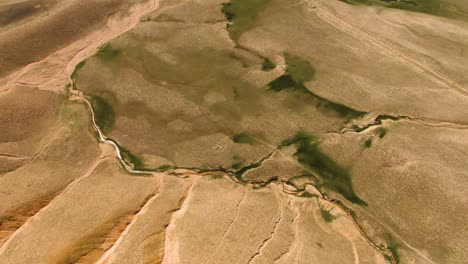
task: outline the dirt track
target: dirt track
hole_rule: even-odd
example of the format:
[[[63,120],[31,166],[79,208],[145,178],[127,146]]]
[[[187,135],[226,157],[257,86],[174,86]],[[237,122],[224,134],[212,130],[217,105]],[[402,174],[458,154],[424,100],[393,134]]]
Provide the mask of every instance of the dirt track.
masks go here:
[[[403,52],[397,47],[390,42],[372,35],[349,24],[332,13],[326,5],[320,4],[312,9],[319,17],[331,25],[348,34],[367,43],[371,46],[385,52],[390,56],[394,56],[400,59],[404,63],[421,71],[434,81],[442,84],[456,92],[462,98],[468,98],[468,92],[462,85],[441,73],[432,67]]]

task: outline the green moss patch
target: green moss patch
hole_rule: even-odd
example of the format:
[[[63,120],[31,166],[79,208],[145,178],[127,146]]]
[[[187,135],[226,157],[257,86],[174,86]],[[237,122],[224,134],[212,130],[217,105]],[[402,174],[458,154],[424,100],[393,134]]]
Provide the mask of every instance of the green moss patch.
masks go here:
[[[111,60],[117,57],[121,52],[119,49],[114,49],[112,48],[110,43],[107,43],[102,46],[99,49],[96,55],[97,57],[97,58],[105,60]]]
[[[139,158],[126,149],[120,146],[119,145],[121,155],[123,160],[128,163],[134,166],[132,167],[135,169],[137,169],[143,167],[143,161]]]
[[[241,144],[253,144],[255,143],[255,139],[253,137],[246,133],[241,133],[234,135],[232,139],[233,141],[233,142]]]
[[[378,132],[379,134],[379,138],[384,138],[386,136],[387,132],[387,131],[386,129],[382,127],[383,128],[379,128]]]
[[[341,117],[354,118],[365,116],[366,112],[356,110],[342,104],[336,103],[315,94],[305,87],[304,83],[313,80],[316,73],[315,68],[307,61],[297,56],[286,53],[284,55],[287,66],[285,74],[267,84],[268,89],[269,91],[278,92],[285,90],[301,92],[311,96],[317,103],[317,107],[321,107],[334,112]]]
[[[297,150],[295,154],[296,159],[303,165],[317,174],[320,179],[319,185],[341,194],[344,197],[351,202],[360,205],[366,205],[366,203],[355,193],[352,185],[351,176],[348,170],[342,167],[331,158],[320,150],[317,138],[311,135],[299,132],[294,138],[283,141],[282,146],[288,146],[292,145],[296,146]]]
[[[271,0],[231,0],[230,2],[222,4],[221,10],[229,22],[227,27],[231,37],[233,41],[237,42],[242,34],[247,31],[254,27],[257,18],[259,13],[264,9]]]
[[[297,84],[290,75],[283,75],[270,82],[268,85],[270,91],[278,92],[287,89],[298,89],[302,88]]]
[[[291,76],[291,77],[296,83],[301,84],[305,82],[310,81],[314,78],[315,74],[315,69],[310,62],[298,56],[293,55],[285,52],[284,56],[287,67],[286,69],[286,73]]]
[[[372,139],[367,139],[364,143],[364,147],[369,148],[372,146]]]
[[[231,166],[234,170],[238,170],[242,168],[242,162],[238,162],[231,165]]]
[[[298,90],[307,93],[311,92],[304,86],[304,82],[312,80],[315,74],[315,69],[308,61],[296,56],[286,53],[284,54],[287,66],[285,74],[272,81],[268,84],[269,90],[277,92],[287,89]]]
[[[298,196],[305,198],[309,198],[318,197],[317,195],[310,193],[306,191],[305,191]]]
[[[101,129],[101,131],[105,133],[110,131],[113,127],[115,123],[115,113],[113,108],[110,103],[106,101],[103,97],[97,96],[93,96],[95,97],[91,97],[90,102],[92,106],[94,114],[95,121],[97,126]]]
[[[74,70],[71,75],[71,79],[74,80],[76,80],[77,76],[79,70],[85,66],[86,62],[86,60],[84,60],[82,61],[76,65],[76,66]]]
[[[262,70],[264,71],[268,71],[272,70],[276,68],[276,66],[270,59],[266,58],[265,58],[262,64]]]
[[[387,243],[387,247],[386,247],[392,254],[396,263],[397,264],[401,263],[401,258],[399,253],[398,250],[400,247],[400,245],[398,244],[390,233],[385,233],[384,236],[384,238]]]
[[[322,218],[327,222],[331,222],[336,219],[336,216],[335,216],[330,213],[331,212],[322,208],[320,208]]]
[[[164,164],[166,165],[162,165],[157,168],[157,171],[163,172],[173,168],[173,167],[172,165]]]
[[[150,169],[146,167],[142,159],[141,159],[132,153],[128,150],[120,146],[119,145],[120,152],[123,160],[127,163],[132,165],[134,170],[150,170]]]

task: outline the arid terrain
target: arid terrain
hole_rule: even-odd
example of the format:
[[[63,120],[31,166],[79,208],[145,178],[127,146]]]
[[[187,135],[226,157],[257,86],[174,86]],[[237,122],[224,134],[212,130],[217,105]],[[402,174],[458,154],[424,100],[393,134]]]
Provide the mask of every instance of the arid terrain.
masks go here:
[[[468,263],[468,23],[468,3],[461,0],[63,0],[0,0],[0,264],[97,263],[132,264],[136,263],[249,264],[331,263],[450,264]]]

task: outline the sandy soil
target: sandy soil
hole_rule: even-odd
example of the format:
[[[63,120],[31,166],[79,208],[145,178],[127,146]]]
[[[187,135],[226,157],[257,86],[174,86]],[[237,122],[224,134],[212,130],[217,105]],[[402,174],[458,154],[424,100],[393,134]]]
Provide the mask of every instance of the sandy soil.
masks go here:
[[[116,241],[108,236],[119,236],[124,228],[118,228],[119,232],[115,233],[114,229],[122,220],[126,227],[129,222],[126,218],[135,214],[139,211],[143,203],[158,190],[158,177],[130,177],[119,168],[118,161],[114,158],[101,159],[89,173],[77,180],[19,229],[13,235],[3,246],[0,251],[0,263],[13,263],[17,262],[26,263],[58,263],[77,262],[88,254],[93,254],[93,249],[100,247],[109,240]],[[47,227],[54,226],[52,230]],[[106,249],[105,245],[102,253]]]
[[[291,5],[275,0],[261,13],[255,26],[241,36],[239,47],[229,38],[218,0],[202,1],[150,0],[129,5],[123,1],[105,0],[85,8],[73,0],[47,5],[38,0],[31,6],[20,1],[4,2],[0,10],[12,15],[0,19],[0,79],[0,170],[0,263],[360,263],[461,263],[468,257],[464,246],[467,220],[462,209],[468,204],[466,197],[466,110],[467,88],[465,56],[468,35],[465,22],[391,10],[382,12],[370,7],[349,6],[339,1],[324,2],[304,1]],[[262,120],[251,116],[244,119],[221,107],[229,94],[237,98],[240,87],[264,91],[264,85],[285,72],[285,51],[292,51],[316,65],[317,76],[303,86],[324,98],[370,112],[359,120],[346,120],[317,110],[321,104],[307,105],[296,114],[277,105],[293,108],[304,98],[286,93],[248,98],[245,109],[255,103],[269,106]],[[277,146],[301,128],[319,134],[320,149],[326,157],[322,168],[330,164],[350,173],[357,193],[367,204],[353,204],[343,195],[320,183],[315,171],[298,158],[299,146]],[[143,117],[131,113],[118,120],[121,129],[107,135],[97,125],[97,116],[86,96],[90,90],[70,90],[71,76],[79,62],[91,57],[78,83],[110,83],[131,108],[147,111]],[[155,136],[148,117],[180,111],[175,105],[213,122],[216,131],[190,137],[165,147],[166,138]],[[150,79],[140,68],[142,60],[128,61],[133,65],[111,65],[104,71],[96,71],[107,62],[94,57],[98,48],[109,41],[124,50],[124,55],[131,59],[135,51],[125,45],[146,43],[136,51],[148,57],[158,56],[152,66],[174,82]],[[109,135],[120,142],[134,143],[149,160],[191,167],[158,172],[133,169]],[[90,26],[72,37],[65,35],[52,39],[57,18],[74,11],[80,19],[70,21],[69,34],[88,16]],[[23,37],[29,39],[19,49],[29,50],[38,33],[54,41],[48,48],[6,56]],[[237,142],[229,134],[241,124],[258,129],[253,141]],[[191,131],[199,128],[180,118],[167,123],[167,131]],[[242,175],[227,168],[239,160],[238,154],[246,154],[251,165],[241,164]],[[265,55],[279,65],[270,72],[259,69]],[[172,157],[160,157],[156,151],[165,148],[174,152]],[[391,114],[393,120],[375,121],[377,114]],[[234,117],[234,125],[226,129],[224,117]],[[198,98],[198,89],[217,87]],[[118,67],[123,68],[117,79],[109,72]],[[214,62],[197,69],[198,62],[206,59]],[[194,47],[205,47],[204,52],[190,53]],[[171,71],[173,65],[182,65],[184,71]],[[161,89],[155,94],[145,93],[145,89]],[[185,84],[176,81],[192,78],[194,82]],[[32,32],[42,25],[46,31]],[[220,91],[229,84],[237,87]],[[447,45],[457,51],[445,52]],[[197,168],[207,164],[207,172]],[[193,76],[203,72],[205,79]],[[151,137],[161,141],[149,144]],[[14,4],[18,13],[10,13]]]
[[[55,51],[44,59],[33,63],[1,79],[0,97],[3,109],[1,119],[2,138],[0,140],[0,172],[2,209],[0,207],[0,244],[6,242],[15,231],[52,201],[56,196],[60,196],[64,189],[88,174],[86,170],[92,170],[102,157],[115,154],[114,150],[99,151],[95,136],[90,125],[89,110],[81,103],[64,103],[65,85],[77,63],[94,52],[98,46],[134,26],[145,13],[157,8],[157,0],[135,5],[124,12],[115,13],[102,27],[86,33],[84,37],[60,50]],[[12,22],[2,32],[2,41],[6,41],[8,34],[21,29],[24,25]],[[46,34],[42,37],[54,37]],[[23,98],[15,103],[18,97]]]
[[[26,65],[21,69],[11,74],[0,79],[0,93],[19,85],[24,85],[36,87],[40,89],[59,91],[64,89],[64,85],[68,83],[68,79],[78,63],[94,53],[99,46],[134,27],[143,15],[150,12],[158,7],[158,1],[150,0],[133,6],[124,12],[117,13],[113,15],[106,21],[104,26],[88,33],[76,41],[38,61]],[[6,37],[1,39],[7,39]]]

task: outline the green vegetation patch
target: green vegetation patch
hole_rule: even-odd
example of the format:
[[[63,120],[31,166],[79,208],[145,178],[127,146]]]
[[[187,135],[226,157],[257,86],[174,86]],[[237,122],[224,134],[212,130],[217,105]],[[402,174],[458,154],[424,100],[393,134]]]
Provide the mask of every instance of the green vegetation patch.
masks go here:
[[[315,74],[315,69],[310,62],[298,56],[292,55],[288,53],[285,53],[284,56],[287,67],[286,70],[286,74],[290,75],[293,80],[298,84],[302,84],[305,82],[310,81],[314,78]]]
[[[233,142],[241,144],[253,144],[255,143],[255,139],[251,136],[248,134],[244,132],[245,133],[240,133],[233,136],[232,141],[233,139]]]
[[[333,111],[337,114],[342,117],[355,118],[364,116],[366,112],[356,110],[342,104],[336,103],[315,94],[304,86],[304,82],[310,81],[314,78],[316,71],[311,63],[297,56],[286,53],[284,55],[287,66],[285,74],[267,84],[269,91],[278,92],[286,90],[298,91],[309,95],[319,102],[316,107],[320,107],[322,106],[329,110]]]
[[[125,162],[130,164],[133,165],[133,169],[138,170],[143,170],[147,169],[145,166],[143,161],[138,157],[133,154],[128,150],[120,146],[119,147],[122,158]]]
[[[163,172],[173,168],[173,167],[172,165],[164,164],[166,165],[162,165],[157,168],[157,171]]]
[[[117,57],[121,52],[119,49],[114,49],[112,48],[110,43],[106,43],[100,47],[96,55],[99,58],[105,60],[111,60]]]
[[[254,27],[257,18],[259,13],[264,9],[271,0],[231,0],[230,2],[222,4],[221,10],[229,22],[227,28],[230,34],[232,40],[237,43],[241,35],[245,32],[249,30]]]
[[[364,147],[369,148],[372,146],[372,139],[371,138],[367,139],[364,143]]]
[[[387,132],[387,130],[385,128],[381,127],[381,129],[380,127],[378,131],[379,135],[379,138],[384,138],[386,136]]]
[[[308,198],[319,197],[315,194],[313,194],[306,191],[302,192],[299,196],[304,198]]]
[[[366,205],[365,201],[359,198],[355,192],[352,185],[351,176],[348,170],[342,167],[331,158],[320,150],[317,138],[311,135],[300,132],[291,139],[283,141],[282,146],[289,146],[294,145],[297,149],[295,156],[298,161],[307,168],[313,171],[317,174],[321,181],[318,185],[325,187],[340,194],[348,200],[353,203],[361,205]]]
[[[441,5],[440,0],[340,0],[349,4],[358,5],[373,5],[405,10],[430,14],[436,15],[440,15],[442,10],[441,9]]]
[[[315,69],[308,61],[301,58],[297,56],[286,53],[284,54],[285,60],[287,65],[285,74],[270,82],[268,85],[270,91],[278,92],[287,89],[298,90],[307,93],[312,93],[304,86],[304,82],[312,80],[315,75]]]
[[[238,170],[242,168],[242,162],[238,162],[231,165],[231,166],[234,170]]]
[[[272,91],[277,92],[287,89],[301,89],[302,87],[296,83],[290,75],[282,75],[268,84],[268,90]]]
[[[101,129],[101,131],[105,133],[110,131],[113,127],[115,123],[115,113],[113,108],[109,102],[104,99],[103,97],[97,96],[93,96],[95,97],[91,97],[90,102],[92,106],[94,114],[95,121],[97,126]]]
[[[320,208],[322,218],[327,222],[331,222],[337,218],[337,217],[331,214],[330,211],[326,210],[322,208]]]
[[[385,239],[387,243],[387,247],[386,248],[391,252],[396,263],[397,264],[401,263],[401,257],[398,251],[398,250],[400,247],[400,245],[398,244],[390,233],[385,233],[384,235],[384,239]]]
[[[342,117],[345,117],[356,118],[364,116],[367,112],[356,110],[345,105],[333,102],[318,96],[317,96],[323,102],[325,107],[334,111],[339,115]]]
[[[77,76],[79,70],[85,66],[86,62],[86,60],[84,60],[82,61],[76,65],[75,69],[74,70],[71,75],[71,78],[73,81],[76,80]]]
[[[272,70],[276,68],[276,66],[270,59],[266,58],[264,58],[264,60],[262,64],[262,70],[264,71],[268,71]]]

